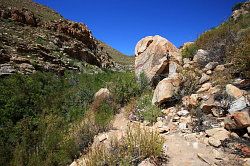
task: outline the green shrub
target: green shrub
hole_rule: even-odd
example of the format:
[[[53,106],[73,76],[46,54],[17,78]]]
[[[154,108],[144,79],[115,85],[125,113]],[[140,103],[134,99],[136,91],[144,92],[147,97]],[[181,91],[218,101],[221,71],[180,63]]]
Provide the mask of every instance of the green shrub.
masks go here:
[[[39,36],[38,36],[36,40],[37,45],[38,44],[41,44],[42,45],[46,43],[45,39]]]
[[[197,70],[189,69],[187,70],[185,69],[181,71],[181,73],[183,77],[183,83],[180,88],[179,94],[176,94],[176,98],[179,100],[181,100],[181,97],[193,94],[194,92],[195,94],[199,87],[199,77],[201,77],[201,75]]]
[[[95,113],[95,121],[96,125],[98,125],[101,130],[102,128],[102,131],[106,131],[110,126],[109,126],[112,119],[115,114],[116,113],[115,108],[111,107],[113,106],[109,104],[111,103],[106,102],[102,102],[98,109]]]
[[[198,49],[198,46],[194,43],[192,43],[186,46],[185,47],[181,52],[181,54],[183,58],[187,58],[192,59],[194,56]]]
[[[147,121],[151,123],[153,123],[157,121],[157,117],[158,117],[162,116],[162,112],[161,112],[160,108],[152,104],[152,100],[153,94],[151,92],[147,92],[147,93],[142,94],[142,96],[138,98],[137,103],[137,107],[139,110],[140,111],[136,112],[137,116],[141,117],[142,119]]]
[[[230,53],[227,57],[227,61],[233,64],[230,69],[232,74],[236,76],[239,76],[243,78],[250,78],[250,28],[240,32],[242,33],[240,34],[238,34],[238,38],[237,45],[232,45],[232,47],[230,49],[231,52]]]
[[[65,76],[60,76],[50,73],[42,73],[38,72],[30,75],[25,75],[17,74],[2,78],[0,82],[0,111],[1,115],[0,120],[0,165],[38,165],[67,165],[82,151],[87,148],[93,140],[95,134],[107,128],[111,119],[116,111],[116,107],[104,102],[99,106],[100,110],[93,116],[91,120],[86,120],[88,115],[94,94],[101,88],[106,87],[110,89],[114,93],[115,103],[120,104],[129,101],[130,98],[140,94],[139,87],[132,72],[112,72],[108,71],[103,73],[93,74],[86,74],[66,73]],[[72,126],[77,126],[76,131],[72,131]]]
[[[115,93],[115,99],[116,103],[118,103],[122,105],[126,104],[130,99],[131,98],[136,97],[134,96],[139,96],[141,93],[140,85],[137,83],[135,78],[134,73],[130,72],[126,73],[128,74],[121,75],[116,78],[116,81],[113,82],[111,89],[113,93],[114,95]]]

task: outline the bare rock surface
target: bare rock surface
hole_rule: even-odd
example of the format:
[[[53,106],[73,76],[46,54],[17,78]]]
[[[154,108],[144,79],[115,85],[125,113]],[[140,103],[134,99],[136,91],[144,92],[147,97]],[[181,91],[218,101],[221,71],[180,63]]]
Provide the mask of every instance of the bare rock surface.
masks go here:
[[[170,74],[176,73],[178,66],[181,62],[181,58],[179,54],[179,50],[170,42],[166,39],[160,36],[156,35],[157,36],[149,36],[142,39],[137,43],[135,50],[135,72],[137,76],[138,77],[139,77],[141,73],[146,73],[145,74],[151,83],[155,79],[160,79],[160,77],[166,77]]]

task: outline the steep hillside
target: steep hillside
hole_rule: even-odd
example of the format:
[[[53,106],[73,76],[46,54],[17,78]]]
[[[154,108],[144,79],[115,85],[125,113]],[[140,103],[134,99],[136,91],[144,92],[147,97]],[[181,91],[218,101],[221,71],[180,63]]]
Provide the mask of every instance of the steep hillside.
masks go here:
[[[99,41],[93,37],[91,32],[86,25],[63,19],[59,14],[48,8],[28,0],[22,1],[12,0],[10,1],[2,1],[0,8],[0,40],[2,41],[0,47],[1,51],[0,66],[0,71],[1,75],[9,74],[17,72],[24,73],[32,73],[36,71],[51,71],[63,74],[65,70],[83,71],[87,69],[100,70],[97,68],[106,68],[118,70],[123,69],[127,69],[128,61],[124,63],[119,59],[123,59],[127,56],[117,52],[119,51],[114,52],[113,49],[105,44],[104,46],[110,49],[102,49],[99,45]]]
[[[250,78],[250,2],[236,4],[232,9],[233,14],[229,19],[217,27],[211,29],[205,32],[199,36],[197,40],[183,51],[184,57],[188,57],[192,58],[198,49],[203,49],[209,51],[209,59],[212,61],[217,61],[223,63],[230,63],[232,64],[230,68],[231,73],[236,77]]]

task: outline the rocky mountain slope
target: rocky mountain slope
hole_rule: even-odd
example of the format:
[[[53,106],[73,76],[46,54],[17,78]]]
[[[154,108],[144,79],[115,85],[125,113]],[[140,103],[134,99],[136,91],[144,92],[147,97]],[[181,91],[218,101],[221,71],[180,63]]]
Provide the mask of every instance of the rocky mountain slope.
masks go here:
[[[1,19],[0,23],[1,30],[0,37],[1,43],[0,47],[1,51],[1,62],[0,71],[1,75],[9,74],[17,72],[28,74],[37,71],[51,71],[59,73],[62,73],[66,70],[82,71],[86,68],[93,68],[93,66],[100,68],[121,69],[124,64],[121,64],[122,61],[130,58],[126,56],[94,38],[91,32],[86,25],[67,20],[63,18],[58,14],[52,10],[29,0],[22,1],[14,0],[9,1],[1,0],[0,13]],[[116,61],[120,57],[121,57],[121,61]],[[132,65],[127,62],[127,66]]]
[[[59,15],[44,7],[30,1],[23,1],[11,0],[0,3],[6,5],[11,4],[19,8],[1,7],[0,13],[1,19],[0,71],[3,75],[17,72],[22,74],[13,74],[0,79],[0,165],[38,165],[107,166],[119,165],[146,166],[171,165],[219,165],[235,165],[250,166],[250,83],[249,78],[250,38],[249,34],[250,18],[250,2],[241,3],[233,7],[233,14],[229,19],[217,27],[201,34],[196,41],[186,43],[179,49],[166,39],[158,35],[142,38],[135,47],[135,58],[128,58],[102,42],[94,38],[86,25],[65,20]],[[134,71],[124,71],[123,68],[128,69],[132,60],[135,64]],[[45,18],[48,14],[55,19]],[[68,70],[72,70],[77,72],[63,72]],[[38,10],[30,9],[35,6]],[[40,16],[38,11],[43,11]]]
[[[140,40],[135,47],[135,73],[138,80],[142,83],[147,80],[147,85],[151,86],[148,91],[130,102],[127,107],[121,109],[121,113],[116,116],[113,124],[114,128],[110,131],[98,134],[88,152],[70,165],[72,166],[105,165],[119,165],[123,163],[130,165],[148,166],[163,165],[240,165],[246,166],[250,165],[250,122],[249,63],[250,53],[249,41],[250,1],[244,3],[238,4],[234,7],[232,17],[214,29],[208,31],[203,34],[194,42],[186,43],[181,49],[177,49],[171,42],[160,36],[148,36]],[[140,133],[140,131],[153,131],[150,136],[146,136]],[[146,151],[149,149],[158,149],[160,145],[161,153],[157,153],[154,151]],[[154,135],[154,131],[159,134],[163,141]],[[146,141],[149,141],[147,145],[143,146]],[[138,136],[133,132],[139,132]],[[138,131],[136,126],[140,126]],[[117,125],[118,120],[121,124]],[[154,138],[153,142],[150,138]]]

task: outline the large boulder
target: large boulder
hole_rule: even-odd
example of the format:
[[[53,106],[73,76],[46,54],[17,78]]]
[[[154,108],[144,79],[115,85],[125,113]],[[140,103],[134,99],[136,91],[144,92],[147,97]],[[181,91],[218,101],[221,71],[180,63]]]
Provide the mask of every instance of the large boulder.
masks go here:
[[[97,99],[106,100],[110,98],[111,98],[111,92],[106,88],[101,88],[100,90],[95,93],[94,97],[95,101]]]
[[[152,83],[156,80],[159,80],[158,81],[172,74],[176,73],[176,71],[178,67],[181,62],[181,57],[179,53],[179,50],[170,42],[166,39],[160,36],[156,35],[157,36],[149,36],[142,39],[137,43],[135,50],[135,72],[137,77],[139,78],[141,73],[144,73],[151,83]],[[156,81],[156,85],[158,82]]]
[[[234,114],[232,113],[240,111],[242,110],[248,107],[249,107],[250,103],[247,97],[243,96],[233,101],[230,105],[230,107],[228,111],[230,114]]]
[[[229,130],[242,129],[250,127],[250,120],[249,109],[246,109],[240,112],[236,112],[231,115],[227,116],[224,122],[225,124],[225,128]]]
[[[199,64],[204,66],[205,65],[209,62],[210,58],[209,60],[209,52],[205,50],[199,49],[195,55],[194,56],[193,61],[197,62]]]
[[[228,95],[236,99],[237,99],[243,96],[243,92],[238,88],[231,84],[227,84],[226,87],[226,91]]]
[[[181,78],[179,74],[174,74],[176,75],[171,75],[170,77],[166,78],[159,82],[155,89],[153,97],[152,102],[154,105],[159,105],[166,102],[171,101],[176,93],[178,92],[180,84],[181,84]]]

